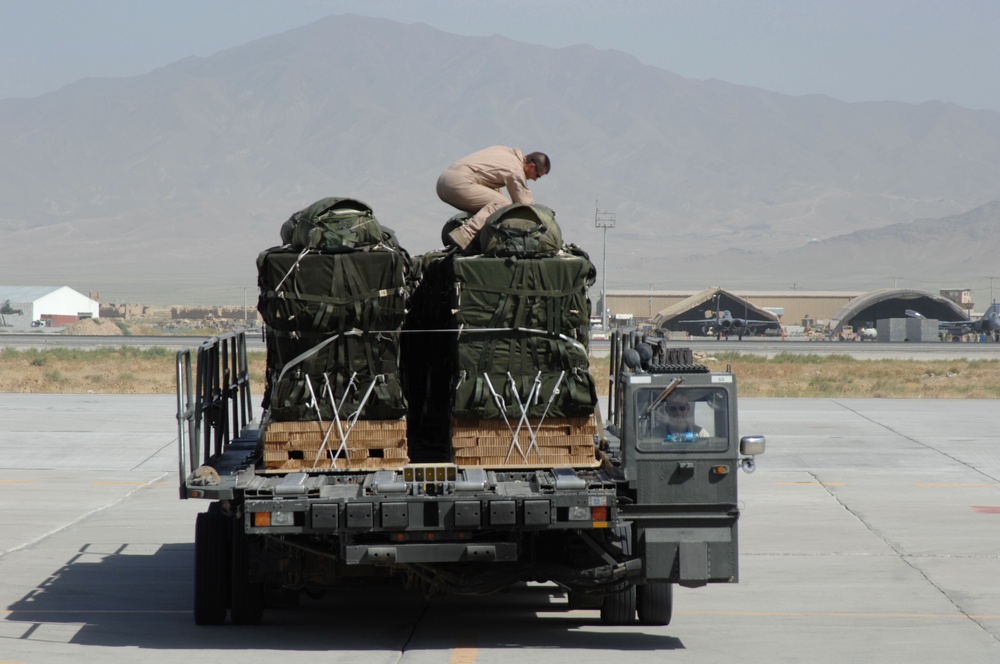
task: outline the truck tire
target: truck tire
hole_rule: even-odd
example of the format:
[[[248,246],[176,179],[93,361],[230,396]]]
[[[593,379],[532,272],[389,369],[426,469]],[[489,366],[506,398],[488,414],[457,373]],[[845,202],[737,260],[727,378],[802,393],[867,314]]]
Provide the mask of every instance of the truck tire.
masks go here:
[[[263,583],[251,581],[250,564],[250,547],[254,544],[246,533],[241,519],[232,519],[232,561],[231,604],[230,611],[232,622],[239,625],[259,625],[263,617],[264,593]]]
[[[637,613],[639,623],[646,625],[657,625],[662,626],[669,625],[672,619],[673,597],[673,584],[666,582],[649,582],[639,586],[637,596]]]
[[[217,503],[213,503],[207,512],[198,514],[196,518],[195,550],[194,616],[196,625],[217,625],[225,622],[228,606],[229,550],[228,543],[229,527],[228,520],[222,512]]]
[[[624,590],[605,594],[600,613],[602,623],[608,625],[625,625],[634,623],[637,608],[636,587],[632,585]]]
[[[636,585],[629,585],[626,589],[605,594],[601,607],[601,622],[608,625],[627,625],[635,622],[637,603]],[[618,538],[618,546],[625,556],[632,556],[632,531],[630,526],[615,528],[615,533]]]

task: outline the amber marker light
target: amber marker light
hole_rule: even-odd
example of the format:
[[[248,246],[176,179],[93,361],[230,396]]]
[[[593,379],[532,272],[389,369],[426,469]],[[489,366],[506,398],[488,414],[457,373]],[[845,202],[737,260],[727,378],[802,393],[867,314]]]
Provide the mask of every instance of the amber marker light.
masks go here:
[[[727,475],[729,472],[729,467],[725,465],[712,466],[712,473],[719,475]]]
[[[267,527],[271,525],[271,512],[254,512],[254,526],[259,527]]]

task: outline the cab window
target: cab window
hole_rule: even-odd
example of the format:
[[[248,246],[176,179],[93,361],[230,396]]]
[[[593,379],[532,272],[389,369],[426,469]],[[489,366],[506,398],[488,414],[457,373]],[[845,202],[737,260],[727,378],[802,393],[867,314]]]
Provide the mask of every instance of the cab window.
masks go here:
[[[729,413],[727,392],[720,388],[689,388],[677,387],[668,393],[662,388],[651,387],[638,390],[635,394],[637,448],[644,451],[721,451],[727,448],[729,440]]]

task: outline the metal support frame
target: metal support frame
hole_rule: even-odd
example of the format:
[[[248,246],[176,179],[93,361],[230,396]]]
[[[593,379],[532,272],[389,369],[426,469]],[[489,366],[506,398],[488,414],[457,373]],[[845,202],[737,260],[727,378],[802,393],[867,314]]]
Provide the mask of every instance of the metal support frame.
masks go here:
[[[237,437],[253,418],[252,402],[245,331],[241,329],[208,339],[198,348],[196,363],[192,372],[191,349],[178,351],[176,360],[177,406],[180,496],[186,498],[185,484],[188,476],[196,465],[206,465],[212,458],[220,455],[232,439],[234,431]]]

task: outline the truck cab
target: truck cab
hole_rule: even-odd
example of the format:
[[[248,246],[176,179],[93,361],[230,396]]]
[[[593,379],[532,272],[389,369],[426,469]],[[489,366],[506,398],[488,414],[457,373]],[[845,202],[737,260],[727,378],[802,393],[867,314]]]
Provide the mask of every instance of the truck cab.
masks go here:
[[[643,582],[647,584],[678,584],[688,587],[738,581],[738,469],[751,473],[755,467],[755,455],[765,452],[764,436],[739,436],[736,378],[731,372],[711,372],[706,366],[693,364],[690,351],[673,349],[665,364],[651,364],[640,360],[650,353],[629,353],[640,345],[633,340],[616,336],[612,347],[613,387],[609,405],[609,446],[614,452],[622,474],[619,499],[621,519],[630,525],[634,553],[643,559]]]

